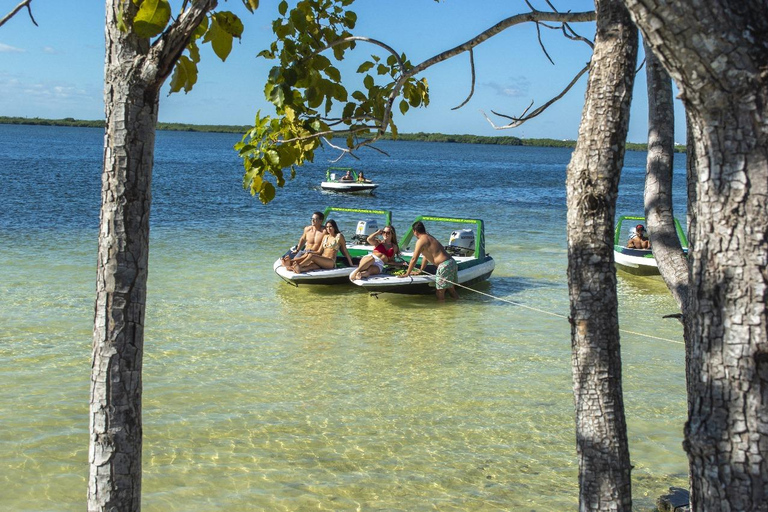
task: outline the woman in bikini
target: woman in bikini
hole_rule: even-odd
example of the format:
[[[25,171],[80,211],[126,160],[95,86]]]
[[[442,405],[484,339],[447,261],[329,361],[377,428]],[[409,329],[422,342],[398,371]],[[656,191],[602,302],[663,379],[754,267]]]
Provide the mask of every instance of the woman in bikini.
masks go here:
[[[325,223],[326,233],[322,240],[319,253],[310,253],[302,257],[295,260],[292,269],[296,273],[301,273],[305,271],[317,269],[331,269],[336,267],[336,257],[339,250],[341,250],[351,267],[353,264],[352,259],[347,249],[345,239],[343,235],[339,230],[337,224],[334,219],[330,219]]]
[[[368,237],[367,243],[375,246],[373,253],[362,258],[357,269],[350,274],[350,280],[356,280],[383,272],[384,265],[394,262],[395,256],[400,253],[395,230],[393,226],[389,225],[383,229],[379,230]],[[377,236],[382,235],[383,239],[379,244]]]

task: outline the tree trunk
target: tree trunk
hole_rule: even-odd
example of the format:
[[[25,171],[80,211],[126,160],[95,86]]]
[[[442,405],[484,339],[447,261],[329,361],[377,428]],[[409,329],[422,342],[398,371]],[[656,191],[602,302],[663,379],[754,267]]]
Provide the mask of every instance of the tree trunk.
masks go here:
[[[675,227],[672,200],[673,165],[674,155],[674,110],[671,78],[646,43],[645,45],[647,85],[648,95],[648,149],[644,201],[646,222],[653,246],[653,253],[661,274],[683,314],[685,313],[688,295],[688,263],[684,253]]]
[[[105,113],[106,117],[94,327],[92,353],[88,503],[88,511],[116,510],[121,511],[140,511],[142,432],[142,367],[148,264],[151,185],[159,90],[202,19],[216,4],[216,0],[201,0],[189,6],[151,46],[148,39],[138,37],[131,29],[122,32],[118,27],[118,12],[124,7],[130,20],[137,9],[135,3],[122,0],[106,0]]]
[[[766,209],[768,182],[768,4],[759,0],[684,2],[668,0],[625,0],[650,45],[677,83],[690,116],[691,130],[695,139],[696,202],[692,232],[690,308],[686,318],[689,340],[689,413],[685,444],[691,468],[691,502],[694,510],[768,511],[768,308],[766,303],[768,286],[768,215]]]
[[[141,406],[143,342],[149,239],[150,190],[158,106],[157,90],[151,91],[137,75],[135,60],[142,47],[136,36],[121,34],[115,25],[115,12],[108,0],[105,81],[106,128],[103,166],[94,332],[90,415],[91,439],[89,460],[91,466],[88,493],[88,510],[140,510],[142,430]]]
[[[638,44],[637,32],[621,2],[616,0],[597,0],[597,30],[584,108],[576,147],[567,171],[568,239],[568,275],[571,312],[572,360],[580,492],[580,511],[630,511],[632,506],[629,454],[623,403],[615,270],[613,256],[613,229],[618,185],[623,162]]]

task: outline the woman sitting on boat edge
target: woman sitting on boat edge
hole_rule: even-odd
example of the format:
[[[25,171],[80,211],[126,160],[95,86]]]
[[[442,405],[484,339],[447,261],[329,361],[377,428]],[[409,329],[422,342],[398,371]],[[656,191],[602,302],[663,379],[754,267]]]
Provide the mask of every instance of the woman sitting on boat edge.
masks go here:
[[[294,273],[301,273],[305,271],[319,269],[330,269],[335,268],[337,254],[340,249],[347,259],[349,266],[354,265],[346,246],[346,241],[343,235],[340,231],[335,220],[329,219],[325,225],[326,234],[323,238],[321,242],[319,253],[309,253],[293,261],[292,269]]]
[[[372,275],[379,274],[383,272],[385,264],[390,264],[395,261],[395,256],[400,253],[395,230],[393,226],[388,225],[384,228],[379,230],[368,236],[367,243],[375,247],[372,253],[362,258],[357,269],[350,274],[350,280],[355,280]],[[381,243],[377,237],[381,235]]]

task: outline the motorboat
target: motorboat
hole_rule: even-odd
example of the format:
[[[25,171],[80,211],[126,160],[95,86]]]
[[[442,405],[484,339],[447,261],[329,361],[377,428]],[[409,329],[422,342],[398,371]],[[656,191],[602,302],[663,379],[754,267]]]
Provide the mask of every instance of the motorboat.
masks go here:
[[[452,226],[444,232],[450,233],[444,246],[446,250],[458,263],[458,284],[465,286],[489,279],[495,267],[495,262],[485,249],[484,224],[482,220],[474,219],[425,216],[419,216],[412,222],[423,221],[428,227],[428,231],[434,236],[440,232],[438,226]],[[436,266],[428,264],[422,273],[413,273],[407,277],[401,277],[405,272],[403,265],[409,263],[414,254],[410,249],[410,244],[416,241],[411,227],[400,242],[402,260],[399,265],[386,265],[383,273],[352,281],[355,284],[370,292],[385,292],[405,294],[423,294],[435,292],[435,280]],[[422,257],[419,257],[415,269],[420,267]]]
[[[325,181],[321,182],[321,188],[326,191],[356,193],[372,193],[379,185],[369,180],[365,179],[362,172],[358,172],[351,168],[331,167],[326,172],[326,177]]]
[[[642,276],[649,276],[660,275],[657,263],[651,249],[638,249],[626,247],[628,240],[636,235],[636,225],[641,224],[646,225],[645,217],[626,215],[619,217],[615,227],[614,246],[614,258],[616,268],[627,273]],[[675,228],[684,252],[688,252],[688,242],[684,231],[679,221],[674,218]]]
[[[273,269],[277,275],[290,284],[298,286],[300,284],[349,284],[349,276],[357,267],[361,258],[372,252],[374,246],[368,245],[366,241],[369,235],[386,226],[391,224],[392,216],[391,211],[370,209],[331,207],[327,207],[324,211],[325,222],[330,218],[335,219],[342,233],[348,233],[345,227],[351,226],[350,217],[356,219],[355,233],[352,237],[345,236],[347,243],[347,249],[353,261],[353,266],[349,266],[345,256],[339,250],[335,267],[331,269],[315,269],[300,273],[296,273],[282,265],[282,257],[292,251],[288,251],[276,260],[273,265]]]

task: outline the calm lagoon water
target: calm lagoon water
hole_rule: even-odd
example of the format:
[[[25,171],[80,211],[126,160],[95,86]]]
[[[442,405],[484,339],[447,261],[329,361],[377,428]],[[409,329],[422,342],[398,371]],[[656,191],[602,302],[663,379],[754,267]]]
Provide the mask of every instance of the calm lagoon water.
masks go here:
[[[465,291],[459,303],[436,304],[433,297],[370,296],[351,286],[294,288],[283,283],[270,268],[277,256],[296,241],[312,212],[328,205],[391,209],[400,233],[417,214],[476,217],[486,220],[488,249],[498,263],[490,282],[479,287],[484,293],[555,313],[567,314],[564,181],[570,150],[404,142],[382,142],[390,157],[369,150],[356,165],[382,184],[374,197],[353,197],[322,192],[318,187],[332,154],[322,154],[265,207],[242,190],[242,165],[231,148],[237,135],[158,132],[155,164],[144,373],[144,511],[339,510],[543,511],[576,509],[578,491],[567,321]],[[0,125],[0,388],[0,509],[17,511],[82,510],[86,495],[90,358],[103,134],[101,130]],[[655,498],[671,485],[686,486],[687,464],[681,446],[686,407],[683,344],[681,326],[660,317],[677,309],[661,280],[619,275],[620,313],[623,325],[634,331],[644,329],[669,342],[622,334],[624,381],[636,510],[653,510]],[[619,213],[641,213],[645,154],[629,152],[622,177]],[[684,219],[684,160],[676,161],[676,214]],[[357,218],[339,218],[342,231],[353,233]]]

